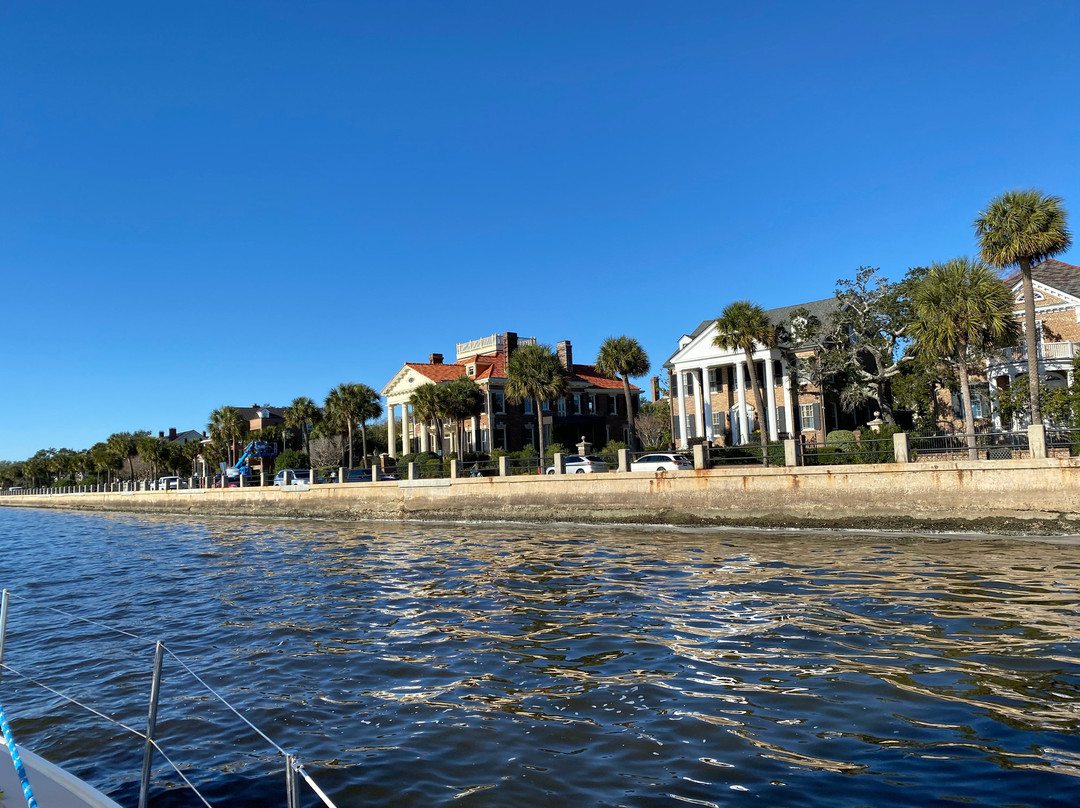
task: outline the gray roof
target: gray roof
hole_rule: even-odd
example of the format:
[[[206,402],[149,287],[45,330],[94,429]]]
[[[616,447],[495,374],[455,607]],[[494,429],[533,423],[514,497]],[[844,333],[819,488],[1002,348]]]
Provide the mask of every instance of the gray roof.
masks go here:
[[[830,316],[838,309],[839,303],[835,296],[830,298],[766,310],[765,314],[774,326],[784,325],[788,323],[793,312],[799,309],[805,309],[812,315],[817,317],[823,324],[827,323]],[[701,322],[695,330],[688,335],[694,340],[714,323],[717,318],[712,318]],[[676,350],[663,366],[670,367],[674,356],[680,351]]]
[[[1033,280],[1080,299],[1080,267],[1051,259],[1042,262],[1032,268],[1032,276]],[[1016,273],[1003,281],[1010,287],[1020,280],[1020,274]]]

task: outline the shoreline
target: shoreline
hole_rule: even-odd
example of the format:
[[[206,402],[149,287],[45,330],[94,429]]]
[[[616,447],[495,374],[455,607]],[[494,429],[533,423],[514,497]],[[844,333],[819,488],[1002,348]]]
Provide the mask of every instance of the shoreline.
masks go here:
[[[212,489],[95,493],[56,493],[0,497],[0,506],[186,515],[309,518],[343,521],[388,521],[720,527],[774,530],[797,529],[840,531],[867,530],[1051,537],[1080,536],[1080,458],[1052,458],[1043,460],[956,461],[934,464],[778,468],[740,467],[657,474],[641,472],[582,475],[387,481],[276,488]]]

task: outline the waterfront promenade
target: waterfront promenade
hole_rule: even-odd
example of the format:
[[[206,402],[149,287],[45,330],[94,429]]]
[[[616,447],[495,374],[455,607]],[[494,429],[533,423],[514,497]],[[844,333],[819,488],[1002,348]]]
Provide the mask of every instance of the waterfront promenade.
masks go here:
[[[602,474],[399,480],[307,486],[153,491],[57,493],[0,497],[0,506],[204,515],[231,515],[344,520],[391,519],[700,525],[966,531],[1020,534],[1080,534],[1080,458],[1019,459],[804,467],[729,467],[676,472],[623,472]]]

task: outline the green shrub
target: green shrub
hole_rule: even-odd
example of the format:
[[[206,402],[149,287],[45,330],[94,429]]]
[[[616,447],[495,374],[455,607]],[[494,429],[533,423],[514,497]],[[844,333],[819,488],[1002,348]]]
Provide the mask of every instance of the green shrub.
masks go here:
[[[275,472],[287,469],[305,469],[309,468],[309,460],[308,455],[299,450],[291,449],[286,449],[277,456],[274,467]]]

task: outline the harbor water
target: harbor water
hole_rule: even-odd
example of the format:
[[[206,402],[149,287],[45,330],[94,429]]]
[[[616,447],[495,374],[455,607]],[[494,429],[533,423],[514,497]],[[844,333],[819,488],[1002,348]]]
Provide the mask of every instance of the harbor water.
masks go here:
[[[0,508],[0,584],[12,592],[0,696],[17,740],[92,783],[125,806],[136,806],[143,745],[135,735],[35,684],[41,682],[136,730],[145,729],[154,639],[165,645],[281,747],[297,752],[307,771],[338,806],[934,806],[1076,806],[1080,801],[1080,542],[1075,539],[566,526],[360,523],[104,515]],[[285,806],[284,761],[167,656],[158,723],[161,746],[213,806]],[[161,757],[155,756],[151,806],[202,805]],[[305,785],[303,806],[321,804]]]

